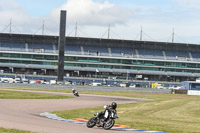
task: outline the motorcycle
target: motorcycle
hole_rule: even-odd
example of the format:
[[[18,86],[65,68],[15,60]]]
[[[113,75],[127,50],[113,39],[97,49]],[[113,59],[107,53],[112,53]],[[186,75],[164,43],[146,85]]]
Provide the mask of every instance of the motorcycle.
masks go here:
[[[77,91],[76,90],[73,94],[75,95],[73,96],[79,97],[79,95]]]
[[[116,111],[112,111],[110,115],[109,116],[107,110],[105,113],[105,115],[103,115],[99,116],[99,113],[96,113],[95,111],[94,116],[96,117],[92,117],[92,118],[88,120],[87,124],[86,124],[88,128],[93,128],[95,126],[99,127],[103,127],[105,130],[109,130],[110,129],[114,126],[115,122],[114,118],[115,119],[118,118]],[[106,116],[106,120],[104,119],[107,114],[108,116],[107,118]]]

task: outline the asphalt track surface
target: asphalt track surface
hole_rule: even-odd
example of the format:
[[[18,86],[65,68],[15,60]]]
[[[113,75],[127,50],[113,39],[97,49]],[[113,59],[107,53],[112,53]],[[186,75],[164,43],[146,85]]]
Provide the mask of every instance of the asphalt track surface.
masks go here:
[[[112,129],[110,130],[105,130],[101,128],[93,127],[95,128],[87,128],[86,125],[82,125],[60,121],[50,119],[40,116],[40,113],[49,112],[60,110],[68,110],[85,108],[90,107],[102,106],[102,111],[104,105],[107,105],[114,101],[119,104],[124,103],[129,103],[146,100],[147,99],[129,98],[122,97],[106,96],[80,94],[81,96],[77,98],[67,99],[0,99],[0,127],[8,128],[12,128],[22,130],[26,130],[35,132],[40,133],[103,133],[123,133],[127,132],[138,133],[142,132],[130,131],[121,131]],[[46,93],[60,95],[74,96],[72,94],[51,92],[31,91],[27,91],[25,92]],[[21,90],[13,90],[16,91],[23,91]],[[1,90],[7,90],[5,89],[0,89]]]

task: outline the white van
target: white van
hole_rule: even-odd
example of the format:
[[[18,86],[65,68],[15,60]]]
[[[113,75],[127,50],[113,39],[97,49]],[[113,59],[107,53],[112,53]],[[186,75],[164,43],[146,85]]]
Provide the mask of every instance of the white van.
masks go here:
[[[175,85],[170,86],[168,89],[173,89],[178,90],[182,87]]]
[[[120,87],[129,87],[131,85],[128,83],[120,83]]]
[[[101,86],[101,83],[97,82],[92,82],[92,84],[90,85],[95,86]]]
[[[10,82],[10,78],[1,78],[1,83],[9,83]]]
[[[29,84],[36,84],[36,80],[32,79],[29,81]]]
[[[54,85],[57,83],[56,80],[50,80],[49,84]]]
[[[19,78],[15,78],[14,81],[14,83],[21,83],[21,79]]]
[[[22,79],[22,83],[25,84],[29,84],[29,80],[27,79]]]

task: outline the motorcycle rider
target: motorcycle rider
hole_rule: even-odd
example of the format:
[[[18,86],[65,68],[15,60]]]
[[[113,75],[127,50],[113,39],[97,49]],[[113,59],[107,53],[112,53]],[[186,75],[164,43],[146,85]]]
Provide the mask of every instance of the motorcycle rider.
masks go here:
[[[99,117],[103,115],[104,115],[104,120],[105,122],[110,114],[111,116],[111,114],[114,110],[114,112],[118,112],[116,111],[117,105],[117,103],[116,102],[112,102],[111,105],[107,105],[103,107],[106,109],[98,114]]]
[[[78,96],[78,91],[74,89],[72,89],[72,93],[77,96]]]
[[[110,105],[104,106],[105,110],[99,113],[96,113],[95,111],[94,115],[95,117],[90,118],[87,123],[88,124],[86,124],[88,128],[93,128],[95,126],[99,127],[103,127],[106,130],[110,129],[114,126],[115,120],[113,120],[118,118],[116,108],[117,108],[117,104],[116,102],[112,102],[112,104]]]

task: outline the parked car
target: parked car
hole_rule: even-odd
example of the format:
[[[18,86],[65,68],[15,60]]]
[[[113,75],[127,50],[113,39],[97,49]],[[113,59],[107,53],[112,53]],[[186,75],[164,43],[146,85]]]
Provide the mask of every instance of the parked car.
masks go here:
[[[48,84],[54,85],[58,82],[55,80],[50,80],[50,83]]]
[[[104,87],[106,87],[110,85],[104,84],[100,85]]]
[[[0,82],[3,83],[9,83],[9,82],[8,78],[0,78]]]
[[[136,88],[136,84],[130,84],[130,86],[128,87],[135,88]]]
[[[92,84],[90,85],[95,86],[101,86],[101,83],[97,82],[92,82]]]
[[[0,81],[2,83],[14,83],[14,79],[12,78],[1,78]]]
[[[168,89],[176,89],[177,90],[181,88],[182,87],[175,85],[170,86]]]
[[[22,79],[22,83],[25,84],[29,84],[29,80],[27,79]]]
[[[168,88],[162,85],[160,86],[155,87],[158,89],[166,89]]]
[[[30,81],[29,79],[29,84],[35,84],[36,82],[36,80],[31,79]]]
[[[50,84],[50,82],[49,81],[46,81],[42,82],[42,84]]]
[[[14,81],[14,83],[21,83],[21,79],[19,78],[15,78]]]
[[[36,80],[36,84],[41,84],[43,82],[40,80]]]

